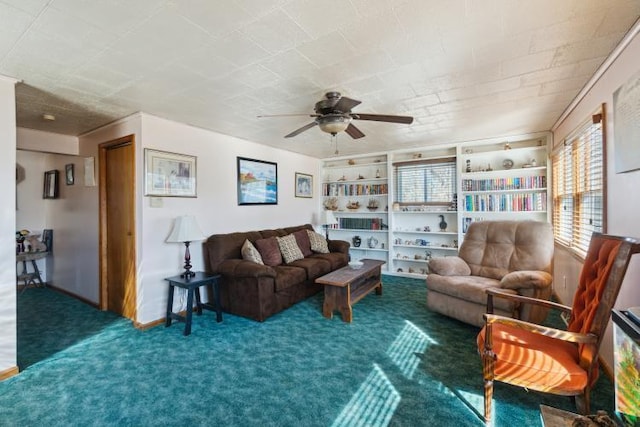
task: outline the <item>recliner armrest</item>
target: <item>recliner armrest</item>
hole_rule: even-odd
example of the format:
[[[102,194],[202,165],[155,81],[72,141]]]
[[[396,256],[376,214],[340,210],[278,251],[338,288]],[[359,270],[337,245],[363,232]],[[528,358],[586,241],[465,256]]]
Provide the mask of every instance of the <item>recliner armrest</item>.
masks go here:
[[[512,289],[535,288],[540,289],[549,287],[552,282],[552,275],[543,271],[534,271],[524,270],[522,271],[514,271],[507,274],[501,279],[500,286],[506,289]]]
[[[276,277],[276,273],[274,269],[269,266],[256,263],[251,261],[240,259],[228,259],[219,264],[218,268],[218,272],[224,276],[239,277],[253,277],[257,278],[262,277]]]
[[[471,270],[469,266],[462,258],[455,256],[445,257],[432,258],[428,264],[430,273],[434,273],[443,276],[468,276],[471,274]]]

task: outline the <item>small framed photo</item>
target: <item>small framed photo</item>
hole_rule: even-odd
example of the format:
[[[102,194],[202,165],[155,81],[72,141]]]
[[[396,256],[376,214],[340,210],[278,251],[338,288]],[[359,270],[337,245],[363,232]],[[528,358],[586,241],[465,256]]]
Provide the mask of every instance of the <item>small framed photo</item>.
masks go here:
[[[296,172],[295,175],[295,197],[309,198],[313,198],[313,177],[312,175]]]
[[[272,162],[241,157],[237,157],[237,181],[238,205],[277,205],[278,199],[277,164]]]
[[[59,187],[58,180],[59,174],[58,170],[52,170],[44,172],[44,180],[43,199],[57,199],[59,196]]]
[[[196,190],[196,157],[192,156],[150,149],[145,149],[145,196],[168,197],[197,197]]]
[[[65,165],[65,181],[66,185],[74,185],[75,180],[74,169],[74,164],[69,164]]]

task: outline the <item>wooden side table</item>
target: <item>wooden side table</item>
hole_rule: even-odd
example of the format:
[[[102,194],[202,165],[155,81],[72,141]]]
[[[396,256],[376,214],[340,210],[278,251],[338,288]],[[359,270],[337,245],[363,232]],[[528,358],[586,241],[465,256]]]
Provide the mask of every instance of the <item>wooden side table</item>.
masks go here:
[[[194,290],[196,300],[197,314],[201,316],[203,308],[214,311],[216,311],[216,322],[222,322],[222,314],[220,306],[219,287],[219,280],[221,276],[218,274],[210,274],[202,272],[196,272],[194,277],[186,277],[176,276],[164,279],[169,282],[169,285],[166,319],[165,327],[169,327],[174,319],[185,323],[184,336],[188,336],[191,332]],[[187,298],[186,317],[173,312],[173,300],[175,287],[183,288],[187,290]],[[201,303],[200,287],[205,286],[210,284],[213,286],[214,298],[215,304],[205,303]]]

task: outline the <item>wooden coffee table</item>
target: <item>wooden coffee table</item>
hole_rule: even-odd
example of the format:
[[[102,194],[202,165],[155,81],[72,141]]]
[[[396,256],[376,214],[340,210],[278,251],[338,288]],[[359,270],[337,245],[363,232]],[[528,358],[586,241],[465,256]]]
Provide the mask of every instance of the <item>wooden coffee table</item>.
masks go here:
[[[324,285],[324,294],[323,315],[330,319],[333,317],[333,311],[337,309],[341,313],[343,321],[351,323],[352,319],[352,306],[370,292],[375,289],[377,295],[382,295],[381,266],[386,262],[372,259],[362,259],[363,264],[361,268],[355,269],[347,266],[332,272],[316,279],[316,283]]]

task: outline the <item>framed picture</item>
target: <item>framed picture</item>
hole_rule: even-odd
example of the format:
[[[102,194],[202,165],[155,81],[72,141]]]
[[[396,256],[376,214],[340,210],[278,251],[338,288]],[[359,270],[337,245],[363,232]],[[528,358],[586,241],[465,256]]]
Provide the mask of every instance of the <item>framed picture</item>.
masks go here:
[[[277,204],[278,197],[277,172],[277,163],[240,157],[237,157],[237,181],[238,205]]]
[[[312,198],[313,196],[313,177],[312,175],[295,172],[295,197]]]
[[[74,176],[74,164],[69,164],[65,165],[65,171],[66,185],[73,185],[75,177]]]
[[[59,194],[59,186],[58,182],[59,178],[59,174],[58,170],[52,170],[44,172],[44,180],[43,199],[54,199],[58,198]]]
[[[192,156],[150,149],[145,149],[145,196],[176,197],[197,197],[196,190],[196,157]]]

